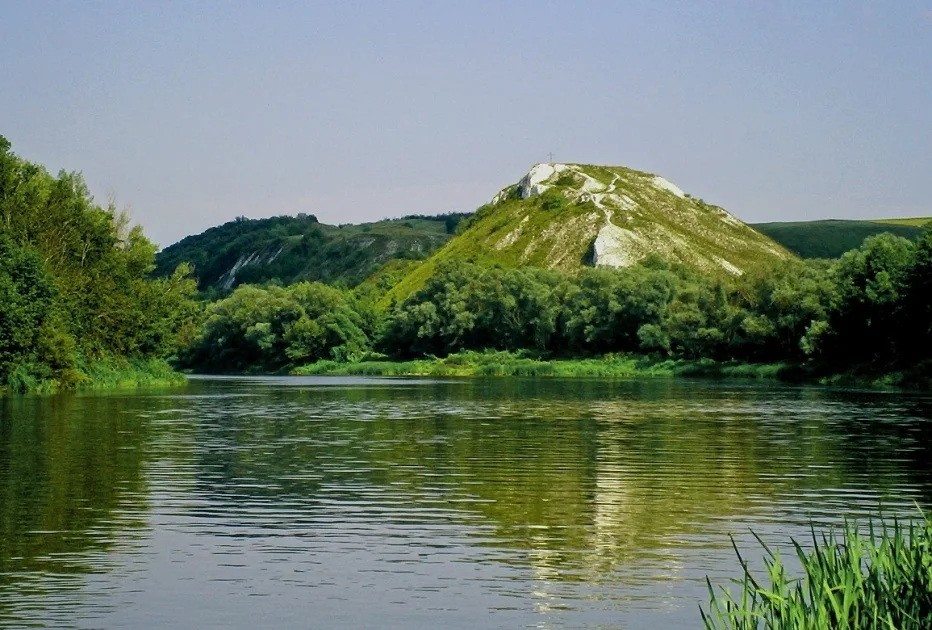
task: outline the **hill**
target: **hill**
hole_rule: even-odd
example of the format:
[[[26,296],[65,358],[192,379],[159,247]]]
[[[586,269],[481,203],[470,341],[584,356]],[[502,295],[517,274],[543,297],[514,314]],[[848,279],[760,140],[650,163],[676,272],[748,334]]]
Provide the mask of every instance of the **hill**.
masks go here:
[[[859,247],[867,237],[886,232],[914,240],[922,233],[921,223],[909,223],[923,220],[911,219],[887,219],[874,221],[842,220],[826,220],[802,222],[783,222],[752,224],[751,227],[768,236],[802,258],[837,258],[848,251]]]
[[[745,224],[721,208],[689,196],[662,177],[628,168],[573,164],[537,164],[519,182],[502,190],[469,220],[463,232],[407,276],[385,299],[402,299],[420,287],[443,260],[460,258],[512,267],[526,265],[572,273],[585,266],[626,267],[653,254],[671,263],[680,263],[708,273],[738,275],[755,266],[793,257],[785,248]]]
[[[351,286],[361,282],[389,260],[421,260],[451,239],[458,222],[466,215],[451,214],[428,217],[414,216],[357,225],[334,226],[321,223],[312,215],[284,216],[256,220],[240,218],[184,239],[162,250],[156,257],[156,275],[168,275],[180,262],[192,263],[200,290],[212,288],[228,290],[240,284],[257,283],[274,280],[287,284],[302,280],[333,282],[341,281]]]
[[[909,218],[896,218],[876,219],[870,220],[875,223],[924,227],[931,223],[932,223],[932,217],[913,217]]]

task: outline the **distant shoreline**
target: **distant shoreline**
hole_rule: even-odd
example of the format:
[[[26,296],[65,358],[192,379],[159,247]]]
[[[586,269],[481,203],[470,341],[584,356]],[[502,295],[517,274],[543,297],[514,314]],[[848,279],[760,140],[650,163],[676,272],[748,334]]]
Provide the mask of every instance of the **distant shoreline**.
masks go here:
[[[288,370],[291,375],[371,376],[524,377],[586,377],[593,378],[680,377],[779,381],[792,383],[927,391],[932,390],[928,367],[921,366],[913,370],[883,372],[879,373],[856,369],[843,373],[832,373],[804,365],[784,363],[752,363],[733,361],[666,359],[641,355],[609,355],[598,358],[574,359],[535,359],[507,352],[462,352],[443,358],[431,358],[402,361],[379,359],[351,362],[321,361]]]

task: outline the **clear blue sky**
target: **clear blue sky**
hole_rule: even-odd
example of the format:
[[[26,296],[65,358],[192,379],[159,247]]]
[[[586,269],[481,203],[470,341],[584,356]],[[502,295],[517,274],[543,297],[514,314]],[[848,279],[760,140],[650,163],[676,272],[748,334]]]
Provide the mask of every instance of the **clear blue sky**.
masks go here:
[[[736,1],[448,2],[139,2],[4,0],[0,5],[0,131],[21,155],[52,169],[81,170],[100,202],[112,193],[162,246],[239,215],[254,217],[308,212],[327,222],[355,222],[405,214],[472,210],[553,152],[557,161],[620,164],[661,174],[693,194],[725,207],[746,221],[932,215],[932,1]]]

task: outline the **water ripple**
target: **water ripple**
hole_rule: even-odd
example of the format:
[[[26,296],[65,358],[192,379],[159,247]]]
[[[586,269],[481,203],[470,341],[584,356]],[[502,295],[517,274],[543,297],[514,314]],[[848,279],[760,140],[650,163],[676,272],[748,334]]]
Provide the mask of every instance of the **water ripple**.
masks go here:
[[[915,504],[932,504],[930,398],[858,391],[682,381],[329,379],[328,378],[195,379],[183,393],[39,398],[0,402],[0,626],[145,627],[412,627],[696,627],[696,604],[706,600],[705,577],[722,584],[737,571],[730,539],[756,558],[754,531],[770,544],[786,549],[790,536],[807,541],[810,521],[820,528],[840,525],[847,518],[915,514]]]

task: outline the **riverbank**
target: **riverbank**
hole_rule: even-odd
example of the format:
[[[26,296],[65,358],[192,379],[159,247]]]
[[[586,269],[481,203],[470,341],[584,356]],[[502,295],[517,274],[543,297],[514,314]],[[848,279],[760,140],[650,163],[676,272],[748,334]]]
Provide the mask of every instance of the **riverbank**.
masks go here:
[[[430,358],[407,361],[392,361],[385,359],[366,360],[352,363],[321,361],[290,370],[293,375],[386,376],[524,376],[557,377],[600,377],[617,378],[640,377],[672,377],[679,376],[791,380],[795,368],[785,364],[750,364],[738,362],[718,362],[706,359],[692,361],[654,358],[642,355],[606,355],[598,358],[545,360],[509,352],[480,352],[466,351],[439,358]]]
[[[75,369],[63,370],[60,374],[53,376],[38,375],[26,368],[15,368],[9,376],[5,385],[0,388],[0,393],[54,393],[63,391],[86,390],[129,389],[143,387],[175,386],[186,382],[186,377],[172,368],[167,361],[156,359],[121,359],[112,358],[79,365]]]
[[[442,358],[429,358],[406,361],[393,361],[382,358],[352,362],[322,361],[288,370],[293,375],[373,376],[436,376],[459,377],[482,376],[593,377],[616,378],[651,377],[682,377],[766,380],[852,387],[893,388],[932,391],[932,361],[906,370],[878,370],[870,366],[855,366],[841,373],[806,365],[783,363],[752,363],[706,359],[692,360],[662,358],[645,355],[625,355],[611,354],[596,358],[578,359],[541,359],[508,351],[488,352],[465,351]]]

